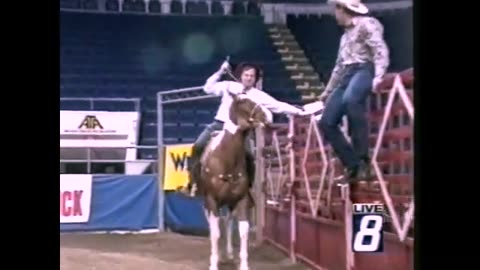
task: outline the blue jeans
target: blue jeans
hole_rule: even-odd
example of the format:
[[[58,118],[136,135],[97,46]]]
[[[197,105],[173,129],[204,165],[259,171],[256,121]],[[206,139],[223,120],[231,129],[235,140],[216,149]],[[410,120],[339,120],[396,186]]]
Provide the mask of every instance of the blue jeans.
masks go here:
[[[352,169],[356,167],[362,159],[368,159],[369,142],[368,135],[368,127],[366,111],[366,102],[371,92],[372,84],[374,76],[374,67],[370,62],[363,64],[353,64],[346,67],[342,77],[337,87],[330,96],[327,101],[319,126],[325,138],[331,145],[339,158],[345,167]],[[346,113],[351,134],[352,145],[348,142],[339,128],[342,118]]]

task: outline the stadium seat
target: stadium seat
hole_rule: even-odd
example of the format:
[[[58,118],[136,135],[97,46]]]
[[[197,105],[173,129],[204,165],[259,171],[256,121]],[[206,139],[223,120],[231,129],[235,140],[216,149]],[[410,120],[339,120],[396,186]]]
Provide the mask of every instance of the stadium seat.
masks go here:
[[[311,16],[299,15],[301,16],[287,15],[287,25],[292,32],[299,44],[305,52],[306,56],[310,59],[315,70],[326,82],[332,70],[333,70],[341,36],[343,31],[337,24],[334,17],[330,15],[316,16]],[[371,14],[375,17],[384,25],[384,33],[385,39],[390,50],[390,62],[389,72],[394,72],[403,70],[413,65],[413,44],[412,33],[413,29],[412,24],[412,8],[408,9],[378,12]],[[365,1],[368,2],[379,2],[375,0]]]
[[[148,5],[149,12],[154,13],[161,13],[162,9],[161,11],[161,6],[160,1],[156,0],[153,0],[149,1],[149,7]]]
[[[157,92],[202,85],[211,74],[216,71],[227,55],[232,55],[232,64],[244,61],[252,61],[260,65],[264,71],[265,76],[263,88],[277,99],[294,103],[300,103],[300,97],[293,83],[268,35],[267,27],[260,17],[250,16],[140,16],[136,14],[97,14],[62,12],[60,17],[61,23],[60,89],[62,97],[103,98],[140,98],[142,115],[140,140],[142,144],[157,145],[157,103],[156,98]],[[165,106],[163,113],[164,132],[163,137],[165,143],[179,143],[192,142],[200,133],[207,123],[212,122],[221,98],[216,98]],[[131,102],[96,101],[93,109],[102,110],[126,111],[135,109],[135,103]],[[61,109],[92,110],[90,101],[81,100],[73,101],[64,101],[61,102]],[[132,0],[124,2],[123,6],[135,12],[143,12],[144,7]],[[187,6],[187,12],[204,12],[206,7],[205,3]],[[108,0],[106,4],[107,9],[118,9],[118,1]],[[213,1],[212,10],[224,11],[219,2]],[[149,8],[162,8],[150,1]],[[172,3],[172,9],[177,2],[181,11],[181,3],[177,1]],[[216,29],[213,33],[199,29]],[[244,3],[238,2],[239,6],[245,7]]]

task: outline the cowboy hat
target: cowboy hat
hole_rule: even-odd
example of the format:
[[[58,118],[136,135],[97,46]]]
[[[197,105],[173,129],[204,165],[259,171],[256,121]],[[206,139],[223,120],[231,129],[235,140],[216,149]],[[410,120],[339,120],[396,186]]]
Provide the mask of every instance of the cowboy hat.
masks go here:
[[[348,9],[356,13],[361,14],[367,14],[369,10],[368,9],[364,4],[359,1],[361,0],[328,0],[329,3],[339,4],[339,5],[343,6]]]

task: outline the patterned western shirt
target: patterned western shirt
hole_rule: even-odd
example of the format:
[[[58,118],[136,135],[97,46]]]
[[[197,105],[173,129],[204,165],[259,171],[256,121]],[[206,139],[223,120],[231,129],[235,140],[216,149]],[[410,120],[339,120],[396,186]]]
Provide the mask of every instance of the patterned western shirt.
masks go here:
[[[345,28],[345,31],[341,38],[337,59],[329,82],[326,88],[327,93],[331,92],[336,86],[341,79],[345,66],[350,64],[372,62],[375,68],[375,78],[380,78],[385,74],[389,64],[389,51],[383,37],[383,26],[376,18],[365,16],[358,17],[354,17],[351,25]]]

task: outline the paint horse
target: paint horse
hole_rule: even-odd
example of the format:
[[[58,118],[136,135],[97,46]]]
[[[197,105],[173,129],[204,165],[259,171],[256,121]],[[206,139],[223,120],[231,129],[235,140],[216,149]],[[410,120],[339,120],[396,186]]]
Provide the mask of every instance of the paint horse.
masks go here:
[[[225,123],[222,131],[212,137],[203,154],[200,161],[201,170],[198,185],[198,192],[205,197],[205,213],[209,223],[211,250],[209,270],[218,270],[219,255],[218,242],[221,235],[219,223],[219,212],[222,207],[228,207],[229,212],[227,220],[227,255],[229,259],[233,259],[232,234],[233,218],[239,219],[238,226],[240,237],[240,270],[248,270],[248,236],[249,230],[248,213],[254,204],[249,188],[249,180],[247,176],[245,142],[249,132],[256,127],[263,127],[269,123],[269,112],[243,94],[236,95],[229,92],[233,99],[229,114],[230,120]]]

